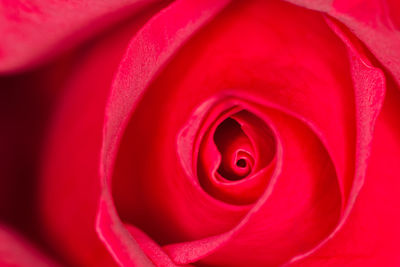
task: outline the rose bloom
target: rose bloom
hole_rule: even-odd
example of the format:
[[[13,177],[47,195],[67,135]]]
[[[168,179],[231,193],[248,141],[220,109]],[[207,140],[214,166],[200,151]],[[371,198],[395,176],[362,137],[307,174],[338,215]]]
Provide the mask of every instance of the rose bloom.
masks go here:
[[[364,266],[400,266],[400,94],[400,3],[396,0],[241,0],[178,0],[174,1],[128,0],[84,0],[62,1],[38,0],[2,0],[0,4],[0,84],[1,90],[0,123],[0,266]]]

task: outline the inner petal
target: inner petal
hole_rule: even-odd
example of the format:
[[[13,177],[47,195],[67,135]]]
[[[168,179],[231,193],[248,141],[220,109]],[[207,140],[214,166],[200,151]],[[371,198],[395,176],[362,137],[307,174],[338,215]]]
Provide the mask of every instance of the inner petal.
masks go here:
[[[254,162],[254,149],[247,135],[243,131],[240,124],[235,120],[229,117],[222,122],[217,128],[214,134],[214,141],[221,156],[221,162],[217,172],[223,177],[228,180],[238,180],[245,177],[251,173]]]
[[[266,189],[275,165],[276,145],[275,132],[270,128],[269,121],[258,110],[254,109],[251,102],[243,102],[233,97],[226,97],[208,113],[210,120],[204,123],[198,131],[202,133],[199,147],[195,150],[197,154],[197,161],[196,168],[198,180],[202,188],[212,197],[234,205],[248,205],[254,203]],[[217,119],[213,119],[216,114]]]

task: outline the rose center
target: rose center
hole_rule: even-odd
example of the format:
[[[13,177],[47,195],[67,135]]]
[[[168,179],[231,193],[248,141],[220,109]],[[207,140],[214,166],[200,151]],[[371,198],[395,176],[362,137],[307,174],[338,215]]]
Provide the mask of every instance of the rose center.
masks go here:
[[[242,129],[240,124],[233,118],[229,117],[220,124],[215,131],[214,136],[214,141],[221,155],[221,160],[218,172],[224,179],[235,181],[244,178],[250,174],[254,165],[254,149],[250,140],[246,134]]]
[[[237,166],[241,168],[244,168],[248,165],[247,164],[246,160],[243,159],[239,159],[236,163]]]

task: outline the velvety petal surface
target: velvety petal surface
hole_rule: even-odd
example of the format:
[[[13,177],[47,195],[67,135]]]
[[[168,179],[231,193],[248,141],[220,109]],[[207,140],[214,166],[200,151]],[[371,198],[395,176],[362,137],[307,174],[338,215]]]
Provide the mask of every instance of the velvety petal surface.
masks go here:
[[[399,104],[400,64],[399,6],[396,1],[314,1],[288,0],[301,6],[324,12],[330,16],[278,1],[176,1],[166,8],[154,4],[139,16],[138,12],[153,1],[132,1],[100,2],[80,1],[54,2],[38,0],[34,1],[3,1],[0,5],[0,35],[4,36],[0,46],[0,72],[14,71],[40,63],[127,16],[138,16],[133,21],[122,23],[119,30],[104,35],[70,55],[80,62],[67,84],[48,136],[39,191],[43,228],[55,251],[74,264],[105,266],[118,264],[126,266],[171,266],[194,263],[233,266],[274,266],[289,262],[296,266],[357,266],[396,265],[400,261],[394,240],[398,240],[397,157],[400,151],[397,113]],[[13,246],[0,248],[0,257],[24,264],[26,260],[46,265],[49,261],[8,230],[0,231],[0,238]],[[379,117],[385,93],[385,76],[370,62],[381,63],[387,75],[389,91]],[[66,16],[56,16],[61,8]],[[3,198],[11,199],[9,191]]]
[[[400,94],[394,82],[389,82],[387,94],[380,114],[377,119],[371,149],[371,153],[364,184],[349,216],[341,231],[337,233],[335,237],[319,250],[292,266],[369,266],[396,266],[400,264],[400,258],[398,252],[398,242],[400,235],[398,226],[400,222],[399,189],[399,168],[398,160],[400,153],[400,144],[399,140],[400,134],[398,111],[400,104]]]
[[[109,248],[122,259],[129,261],[129,247],[141,245],[126,236],[126,230],[119,218],[140,228],[164,248],[176,263],[191,263],[202,259],[207,263],[239,264],[249,260],[238,254],[244,243],[262,247],[259,242],[251,242],[260,228],[266,236],[274,232],[289,236],[288,223],[275,232],[273,223],[261,226],[259,222],[275,212],[282,218],[302,222],[305,230],[289,243],[280,244],[281,252],[273,255],[259,253],[250,258],[253,264],[269,263],[273,265],[302,258],[332,237],[346,219],[363,182],[375,118],[379,111],[384,92],[382,73],[364,61],[364,56],[337,36],[322,15],[280,2],[249,1],[231,4],[184,46],[157,78],[153,80],[174,50],[182,44],[182,32],[168,32],[167,40],[180,40],[181,42],[158,42],[166,37],[165,32],[159,32],[159,25],[170,16],[176,16],[174,8],[184,2],[177,2],[151,21],[135,36],[116,76],[108,106],[104,139],[102,169],[104,192],[98,218],[98,231]],[[210,196],[196,180],[190,166],[196,152],[188,142],[181,148],[177,138],[188,122],[193,111],[212,97],[223,99],[227,94],[261,104],[290,118],[285,127],[295,127],[292,132],[279,124],[287,120],[277,115],[266,114],[276,119],[265,119],[272,122],[267,126],[281,129],[280,138],[282,153],[272,176],[276,182],[295,177],[278,166],[291,165],[285,157],[305,160],[298,165],[314,164],[312,168],[299,168],[299,177],[307,177],[301,187],[310,197],[303,199],[300,193],[291,195],[296,211],[285,213],[282,200],[267,202],[273,191],[268,185],[264,194],[253,207],[233,205]],[[287,143],[305,139],[310,140],[310,151],[299,151]],[[327,159],[327,164],[318,165],[318,156]],[[326,199],[318,195],[318,189],[325,193]],[[320,182],[325,185],[316,184],[318,177],[325,177]],[[305,212],[312,206],[317,207],[310,213]],[[277,245],[272,236],[269,244]],[[291,153],[307,153],[291,157]],[[175,20],[183,26],[185,21]],[[286,137],[287,132],[296,136]],[[146,60],[137,60],[146,55]]]
[[[55,262],[42,253],[33,245],[18,234],[9,228],[4,226],[0,226],[0,265],[5,266],[24,267],[29,266],[48,267],[52,266],[53,267],[60,266]]]
[[[40,215],[42,229],[52,247],[56,251],[71,264],[89,266],[111,266],[116,264],[99,239],[95,231],[95,217],[100,196],[99,173],[99,158],[101,146],[102,126],[104,118],[104,108],[113,76],[130,39],[141,26],[153,15],[161,9],[163,5],[154,5],[146,10],[139,16],[107,32],[74,52],[70,57],[76,57],[79,63],[62,88],[64,93],[59,98],[57,104],[58,108],[51,120],[46,137],[46,146],[41,162],[41,176],[38,182],[38,191]]]
[[[151,0],[93,1],[89,0],[77,1],[62,1],[40,0],[27,1],[25,0],[4,0],[0,2],[0,34],[1,38],[0,47],[0,72],[8,72],[18,70],[40,62],[67,48],[69,48],[83,40],[94,35],[108,26],[120,21],[130,16],[134,16],[144,7],[158,1]]]
[[[354,0],[334,0],[324,1],[302,0],[287,0],[287,1],[318,11],[325,12],[345,24],[358,38],[362,40],[372,53],[384,66],[394,78],[398,87],[400,84],[400,25],[399,21],[400,15],[400,9],[399,2],[395,0],[368,0],[364,1]]]
[[[170,58],[183,43],[204,24],[208,22],[216,13],[226,5],[228,1],[202,1],[196,2],[176,1],[148,22],[133,39],[127,52],[119,67],[119,71],[114,81],[106,112],[100,170],[102,191],[97,220],[97,230],[101,238],[118,262],[123,265],[142,264],[145,259],[137,255],[136,250],[139,246],[136,239],[132,239],[120,220],[114,206],[110,190],[112,172],[117,149],[124,129],[129,120],[128,113],[135,108],[144,92],[145,88],[159,70]],[[136,64],[131,63],[132,58]]]

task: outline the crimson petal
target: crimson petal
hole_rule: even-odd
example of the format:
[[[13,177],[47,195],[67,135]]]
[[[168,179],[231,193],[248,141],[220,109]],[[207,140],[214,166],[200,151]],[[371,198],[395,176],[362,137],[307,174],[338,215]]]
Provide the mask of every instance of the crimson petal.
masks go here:
[[[61,1],[39,0],[30,1],[16,0],[5,0],[0,2],[0,34],[1,38],[0,49],[0,72],[9,72],[18,70],[37,64],[62,51],[75,45],[111,25],[137,13],[147,6],[158,1],[152,0],[139,0],[105,1],[100,2],[91,0],[75,1]]]

